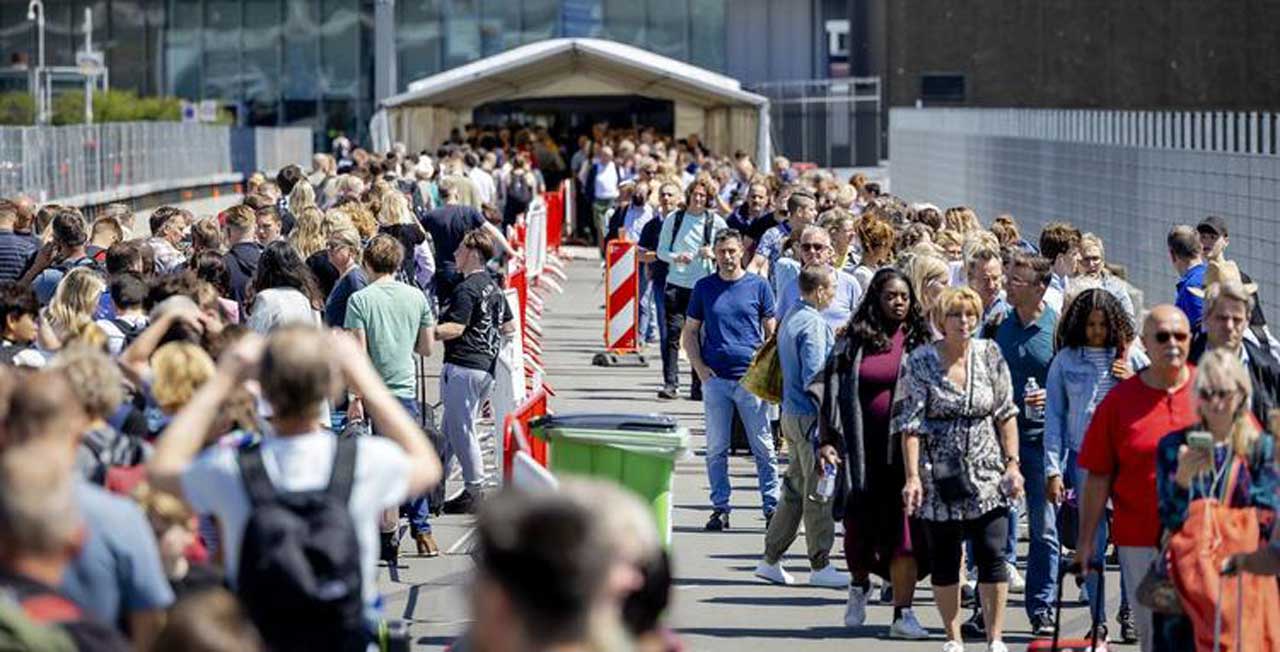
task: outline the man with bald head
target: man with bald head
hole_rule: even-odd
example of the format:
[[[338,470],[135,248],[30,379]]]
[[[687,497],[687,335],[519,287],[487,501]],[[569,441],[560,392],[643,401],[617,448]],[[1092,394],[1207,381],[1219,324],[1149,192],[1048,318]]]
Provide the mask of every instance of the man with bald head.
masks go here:
[[[1081,522],[1075,560],[1085,568],[1094,557],[1094,536],[1109,498],[1114,504],[1112,536],[1118,550],[1122,576],[1135,619],[1143,652],[1152,651],[1152,612],[1137,601],[1136,590],[1156,553],[1160,534],[1156,489],[1156,449],[1161,438],[1170,432],[1191,426],[1198,421],[1193,390],[1195,369],[1187,363],[1192,333],[1187,316],[1176,306],[1165,304],[1154,307],[1144,322],[1142,337],[1152,365],[1114,387],[1097,407],[1084,439],[1078,463],[1087,474],[1080,510]]]

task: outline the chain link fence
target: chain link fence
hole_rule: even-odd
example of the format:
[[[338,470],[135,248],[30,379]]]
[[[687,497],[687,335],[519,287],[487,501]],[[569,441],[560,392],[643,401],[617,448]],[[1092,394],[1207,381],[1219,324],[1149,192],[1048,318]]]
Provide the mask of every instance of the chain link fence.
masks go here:
[[[27,195],[42,202],[56,200],[90,204],[95,196],[135,192],[141,194],[181,187],[227,182],[228,175],[247,172],[232,166],[232,128],[225,126],[181,123],[141,122],[51,127],[0,127],[0,196]],[[254,168],[273,172],[290,163],[309,166],[312,153],[311,130],[304,128],[262,128],[253,128]]]
[[[797,162],[814,163],[821,167],[838,168],[874,166],[879,164],[882,150],[881,99],[880,81],[878,77],[772,82],[754,85],[749,89],[770,99],[771,137],[775,151]]]

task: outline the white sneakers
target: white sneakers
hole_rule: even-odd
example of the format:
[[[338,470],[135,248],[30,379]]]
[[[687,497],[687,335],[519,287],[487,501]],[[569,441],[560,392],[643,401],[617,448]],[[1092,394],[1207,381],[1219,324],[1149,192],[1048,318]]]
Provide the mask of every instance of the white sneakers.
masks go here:
[[[831,565],[827,566],[810,574],[808,582],[810,586],[826,588],[846,588],[849,584],[849,576],[837,570]],[[762,558],[754,572],[755,576],[775,584],[786,585],[791,585],[795,583],[794,577],[783,568],[781,562],[770,564]]]
[[[852,584],[849,588],[849,595],[844,618],[845,626],[852,628],[859,628],[864,624],[866,616],[867,597],[867,591],[861,586]]]
[[[1019,572],[1016,565],[1012,563],[1006,562],[1008,570],[1008,589],[1010,593],[1016,593],[1020,594],[1025,592],[1026,583],[1024,578]]]
[[[783,568],[780,561],[774,564],[770,564],[763,559],[758,564],[754,572],[755,576],[775,584],[786,585],[791,585],[795,582],[794,577]]]
[[[833,565],[829,564],[827,566],[810,574],[808,582],[810,586],[828,588],[835,588],[842,589],[848,587],[850,582],[850,578],[848,574],[836,570]]]
[[[949,640],[943,645],[942,652],[965,652],[965,647],[961,641]],[[987,652],[1008,652],[1007,646],[1001,641],[991,641],[987,647]]]
[[[906,608],[902,612],[900,617],[894,620],[889,631],[889,638],[896,639],[921,640],[929,637],[929,633],[918,621],[912,609]]]

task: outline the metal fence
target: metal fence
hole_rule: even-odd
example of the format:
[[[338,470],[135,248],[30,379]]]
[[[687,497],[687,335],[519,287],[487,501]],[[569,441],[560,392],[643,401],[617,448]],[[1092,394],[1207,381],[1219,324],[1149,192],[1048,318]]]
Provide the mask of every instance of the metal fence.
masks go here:
[[[0,127],[0,196],[26,194],[41,201],[58,200],[80,203],[92,202],[95,195],[135,194],[222,181],[236,171],[232,165],[231,129],[225,126],[158,122],[141,122],[53,127]],[[255,128],[253,143],[258,152],[256,168],[273,171],[290,162],[308,166],[312,152],[311,131],[304,128]]]
[[[1211,213],[1228,221],[1230,237],[1228,255],[1259,283],[1263,305],[1280,306],[1280,185],[1280,166],[1276,114],[928,108],[893,108],[890,113],[890,164],[894,192],[910,201],[973,206],[987,221],[1005,211],[1015,216],[1026,235],[1033,239],[1048,221],[1066,220],[1105,239],[1107,260],[1127,266],[1130,281],[1145,292],[1148,304],[1172,300],[1176,278],[1168,258],[1165,237],[1172,224],[1195,224]]]
[[[881,107],[881,87],[879,77],[776,82],[753,85],[749,90],[770,98],[771,135],[775,151],[796,161],[811,162],[823,167],[849,167],[872,166],[879,164],[882,150]]]
[[[313,132],[310,128],[300,127],[282,127],[264,128],[254,128],[255,134],[256,168],[260,170],[276,171],[290,164],[295,164],[306,168],[310,167],[314,144]]]

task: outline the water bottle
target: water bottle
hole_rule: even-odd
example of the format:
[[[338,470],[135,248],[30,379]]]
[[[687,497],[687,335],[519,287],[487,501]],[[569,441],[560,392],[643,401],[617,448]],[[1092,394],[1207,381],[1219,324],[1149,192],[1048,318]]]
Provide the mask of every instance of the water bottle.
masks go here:
[[[823,463],[823,474],[818,484],[816,492],[818,502],[828,502],[834,494],[836,483],[836,469],[835,465],[828,463]]]
[[[1033,407],[1027,399],[1034,394],[1038,394],[1041,390],[1034,376],[1028,378],[1027,382],[1024,387],[1024,397],[1025,415],[1026,419],[1030,421],[1041,422],[1045,420],[1045,409],[1043,405],[1039,407]]]

